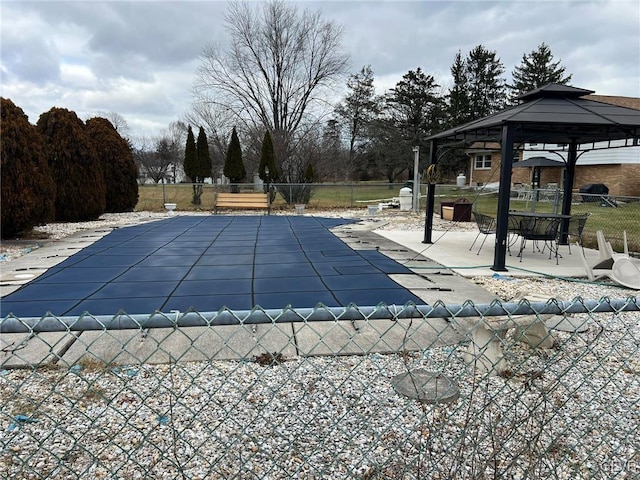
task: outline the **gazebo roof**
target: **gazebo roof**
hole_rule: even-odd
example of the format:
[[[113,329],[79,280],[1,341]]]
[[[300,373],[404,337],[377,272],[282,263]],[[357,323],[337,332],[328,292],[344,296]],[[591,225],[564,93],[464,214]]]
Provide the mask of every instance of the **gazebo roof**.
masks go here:
[[[552,159],[545,157],[537,156],[539,157],[532,157],[525,160],[519,161],[513,163],[513,168],[519,168],[552,167],[565,167],[565,162],[563,161]]]
[[[447,144],[467,145],[479,141],[500,141],[502,126],[513,125],[514,143],[535,143],[564,144],[575,141],[579,144],[638,138],[640,137],[640,110],[600,102],[584,98],[594,91],[556,84],[549,84],[518,97],[522,103],[499,112],[431,136],[426,140],[436,140],[440,145]]]

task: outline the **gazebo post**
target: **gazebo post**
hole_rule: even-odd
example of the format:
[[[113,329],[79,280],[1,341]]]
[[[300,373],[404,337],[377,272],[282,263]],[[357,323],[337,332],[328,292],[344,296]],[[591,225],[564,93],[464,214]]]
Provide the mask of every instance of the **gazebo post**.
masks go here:
[[[505,264],[507,250],[508,216],[509,207],[513,158],[514,134],[514,127],[507,124],[502,127],[502,136],[501,134],[502,145],[500,178],[497,211],[496,236],[494,254],[494,262],[491,269],[495,271],[507,271]]]
[[[562,205],[562,215],[570,215],[572,199],[572,193],[575,176],[575,168],[577,160],[577,143],[574,138],[569,144],[565,173],[563,198]],[[570,219],[562,219],[560,240],[559,244],[566,245],[567,243],[567,234]]]
[[[425,217],[425,223],[424,238],[422,243],[429,244],[433,243],[432,240],[432,234],[433,218],[435,203],[435,191],[436,185],[430,182],[429,181],[427,191],[427,201]],[[436,153],[437,147],[437,140],[430,140],[430,147],[429,166],[437,164],[437,157]]]

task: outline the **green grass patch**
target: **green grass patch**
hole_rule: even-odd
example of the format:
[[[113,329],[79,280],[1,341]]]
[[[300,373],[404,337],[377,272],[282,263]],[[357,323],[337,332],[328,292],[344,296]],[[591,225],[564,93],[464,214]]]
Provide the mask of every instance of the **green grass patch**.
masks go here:
[[[571,212],[575,214],[587,212],[591,213],[586,225],[584,234],[585,246],[596,247],[596,231],[602,230],[617,252],[622,250],[623,231],[626,230],[630,251],[640,252],[640,201],[620,203],[617,208],[603,206],[597,202],[583,202],[577,201],[572,204]],[[375,204],[386,201],[398,196],[403,184],[390,184],[375,182],[363,182],[348,184],[315,184],[307,209],[366,208],[368,204]],[[193,211],[212,212],[214,193],[218,191],[229,191],[229,186],[205,185],[201,206],[192,205],[192,186],[188,184],[172,184],[170,185],[144,185],[139,187],[139,199],[136,211],[165,211],[163,203],[177,203],[177,211]],[[435,214],[440,213],[440,201],[466,198],[474,203],[474,209],[482,213],[495,216],[497,211],[497,192],[486,192],[453,186],[439,186],[436,190]],[[277,196],[272,206],[273,210],[293,210],[294,206],[289,204],[282,196],[282,191],[286,192],[286,185]],[[510,210],[532,211],[532,203],[512,198],[510,204]],[[535,211],[544,212],[554,212],[554,203],[550,201],[538,201],[535,205]],[[422,185],[421,190],[422,197],[420,201],[421,210],[426,207],[426,186]],[[252,185],[243,185],[242,191],[252,191]],[[555,210],[559,212],[562,208],[558,205]]]

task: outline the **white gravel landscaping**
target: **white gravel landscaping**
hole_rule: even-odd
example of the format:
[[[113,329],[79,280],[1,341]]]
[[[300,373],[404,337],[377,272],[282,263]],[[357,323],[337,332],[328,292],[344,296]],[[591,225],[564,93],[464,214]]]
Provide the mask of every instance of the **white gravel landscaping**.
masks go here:
[[[0,370],[0,478],[211,479],[472,479],[640,479],[640,316],[637,312],[575,315],[575,319],[586,322],[588,329],[583,333],[553,332],[556,344],[552,349],[531,349],[509,334],[502,340],[510,370],[499,376],[482,375],[464,361],[464,344],[444,346],[425,345],[423,351],[392,354],[344,355],[287,358],[268,366],[255,361],[216,361],[153,365],[108,366],[90,361],[58,368]],[[472,280],[505,301],[511,300],[526,282],[527,291],[551,298],[619,298],[629,292],[612,286],[533,278],[506,281],[489,277],[477,277]],[[420,368],[439,372],[456,382],[461,397],[452,404],[426,405],[397,394],[390,381],[393,376]],[[61,238],[81,229],[124,225],[166,217],[166,213],[105,214],[100,221],[81,224],[54,224],[37,228],[54,239]],[[422,229],[423,217],[380,212],[376,219],[390,222],[381,228]],[[27,253],[24,247],[1,246],[5,263]],[[312,212],[324,216],[364,216],[366,212],[358,211]],[[452,224],[445,222],[435,228],[476,228],[474,224]]]

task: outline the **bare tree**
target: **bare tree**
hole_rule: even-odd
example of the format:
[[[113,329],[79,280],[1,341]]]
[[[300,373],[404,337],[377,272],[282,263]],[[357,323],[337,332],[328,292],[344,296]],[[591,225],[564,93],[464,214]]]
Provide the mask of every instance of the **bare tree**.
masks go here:
[[[113,126],[118,133],[125,139],[130,133],[130,128],[125,118],[120,114],[116,112],[108,112],[102,111],[97,113],[94,117],[100,117],[105,118],[110,121]]]
[[[184,157],[184,147],[187,135],[187,124],[181,121],[176,121],[169,124],[168,128],[161,133],[161,139],[164,139],[168,145],[169,154],[171,158],[170,165],[167,170],[168,175],[169,175],[174,183],[179,182],[184,173],[183,163]]]
[[[212,161],[212,175],[216,178],[222,175],[223,166],[228,144],[229,138],[236,119],[230,110],[219,105],[205,98],[202,98],[193,104],[191,110],[185,117],[187,123],[194,125],[202,125],[205,129],[209,143],[210,152]]]
[[[195,103],[206,104],[219,110],[232,112],[238,125],[250,125],[267,129],[272,133],[277,164],[285,161],[301,125],[317,106],[326,107],[319,94],[345,72],[349,57],[342,50],[342,29],[334,23],[323,20],[319,12],[299,11],[296,6],[277,0],[258,5],[245,2],[235,2],[231,4],[225,20],[230,39],[228,51],[217,45],[209,45],[204,49],[194,85]]]
[[[150,178],[154,183],[159,183],[164,179],[170,179],[174,173],[172,166],[178,161],[177,153],[172,146],[169,136],[151,137],[143,137],[136,138],[136,146],[133,151],[134,159],[140,173],[140,181],[143,182]]]

